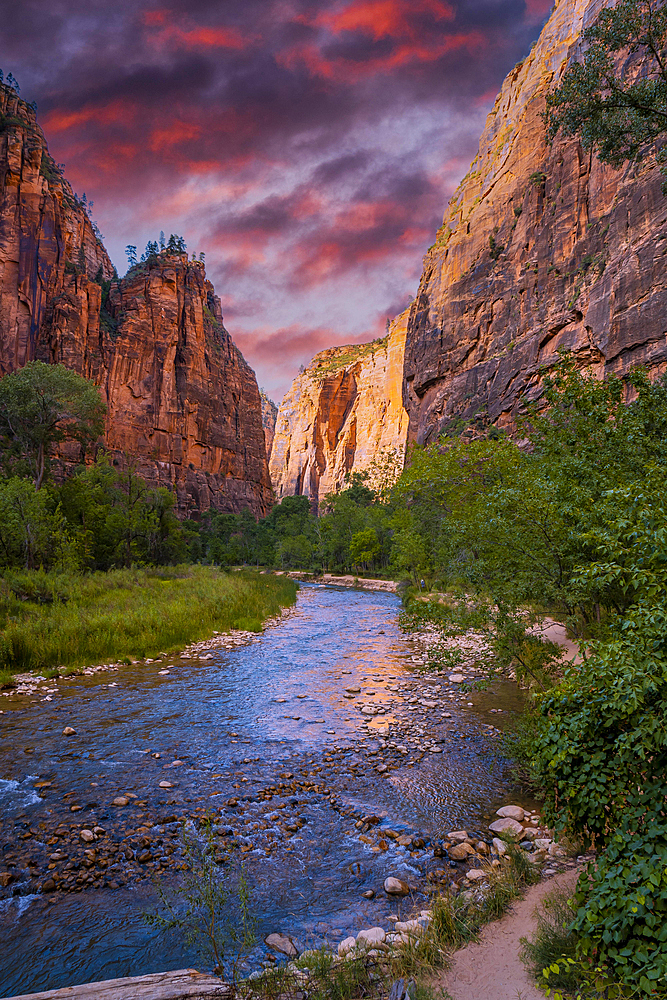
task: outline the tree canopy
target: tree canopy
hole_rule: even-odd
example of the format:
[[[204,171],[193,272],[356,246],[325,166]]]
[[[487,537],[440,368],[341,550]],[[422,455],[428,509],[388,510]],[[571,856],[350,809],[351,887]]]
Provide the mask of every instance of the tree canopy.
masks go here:
[[[649,145],[667,134],[667,5],[664,0],[621,0],[616,6],[605,8],[582,34],[583,61],[573,63],[566,71],[558,87],[548,95],[545,117],[548,137],[553,140],[557,133],[579,137],[585,149],[593,149],[602,161],[618,168],[627,160],[639,160]],[[667,147],[658,150],[658,158],[667,185]]]
[[[99,437],[103,430],[105,407],[98,388],[75,372],[60,365],[51,365],[33,360],[17,371],[6,375],[0,381],[0,444],[3,462],[9,469],[30,474],[37,488],[41,487],[48,473],[51,451],[56,444],[68,440],[78,441],[84,448]]]

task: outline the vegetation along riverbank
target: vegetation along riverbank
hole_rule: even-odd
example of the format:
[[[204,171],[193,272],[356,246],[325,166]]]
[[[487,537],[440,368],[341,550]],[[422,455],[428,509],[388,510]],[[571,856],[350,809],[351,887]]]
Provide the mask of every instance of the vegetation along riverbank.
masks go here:
[[[5,573],[0,583],[0,680],[9,684],[14,673],[36,670],[51,674],[71,671],[100,661],[151,657],[179,650],[190,643],[211,637],[212,633],[233,630],[260,631],[264,621],[295,602],[297,584],[286,578],[249,571],[230,574],[213,567],[191,565],[170,567],[116,570],[86,574],[28,571]]]

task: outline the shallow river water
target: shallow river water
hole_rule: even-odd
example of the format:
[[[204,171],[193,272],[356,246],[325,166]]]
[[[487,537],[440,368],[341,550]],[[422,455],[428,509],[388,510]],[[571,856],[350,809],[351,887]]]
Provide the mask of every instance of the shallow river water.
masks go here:
[[[248,971],[267,959],[266,934],[278,930],[292,935],[301,947],[336,940],[362,927],[384,922],[399,904],[382,893],[383,878],[392,873],[414,885],[417,904],[430,879],[450,877],[449,862],[433,852],[439,838],[453,829],[483,830],[492,809],[507,798],[508,779],[498,749],[498,730],[506,726],[521,702],[513,685],[501,684],[486,693],[464,694],[444,678],[415,672],[419,649],[398,629],[399,600],[392,594],[303,585],[295,609],[250,642],[231,650],[211,650],[209,659],[174,658],[61,681],[52,701],[0,698],[0,872],[11,873],[11,882],[0,890],[0,997],[203,963],[176,935],[165,938],[141,918],[156,907],[155,876],[175,883],[179,824],[214,810],[231,854],[242,859],[252,891],[258,943],[248,958]],[[81,828],[104,830],[94,845],[78,843]],[[377,817],[362,841],[356,823],[368,813]],[[384,831],[417,837],[415,844],[401,845]],[[85,867],[83,848],[95,848],[98,860]],[[379,714],[367,718],[359,709],[370,702]],[[50,876],[56,879],[56,891],[41,891]],[[117,796],[128,797],[125,807],[112,805]],[[378,894],[370,901],[361,896],[370,888]],[[425,690],[433,700],[421,707]],[[65,860],[48,860],[59,850]]]

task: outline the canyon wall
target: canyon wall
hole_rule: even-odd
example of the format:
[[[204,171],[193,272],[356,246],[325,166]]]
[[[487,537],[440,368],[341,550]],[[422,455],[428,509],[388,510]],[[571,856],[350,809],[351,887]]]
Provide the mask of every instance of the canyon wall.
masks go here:
[[[580,366],[618,374],[639,363],[660,372],[667,364],[667,205],[654,155],[649,152],[640,164],[614,171],[583,150],[577,140],[557,138],[551,146],[546,143],[542,117],[546,93],[558,82],[570,60],[577,57],[581,30],[593,21],[602,5],[599,0],[560,0],[530,53],[507,77],[486,124],[475,160],[450,202],[444,222],[425,258],[419,292],[410,309],[404,371],[404,402],[410,416],[409,438],[424,444],[458,422],[511,427],[522,402],[540,395],[540,369],[555,362],[558,348],[571,350]]]
[[[264,433],[267,458],[270,459],[273,439],[274,437],[278,408],[274,402],[268,398],[264,392],[260,390],[261,405],[262,413],[262,421]]]
[[[256,379],[223,325],[220,304],[200,262],[188,262],[187,254],[160,253],[137,265],[119,280],[91,220],[50,156],[32,108],[18,98],[11,88],[0,85],[0,376],[34,359],[64,364],[96,382],[107,406],[105,445],[118,465],[129,460],[150,484],[174,488],[181,514],[195,514],[210,507],[235,513],[248,508],[258,517],[268,512],[273,499],[268,470],[260,398]],[[82,459],[75,446],[60,455],[67,464]]]
[[[320,498],[343,487],[347,474],[365,471],[384,454],[404,455],[408,422],[402,399],[402,379],[407,317],[407,311],[393,321],[386,337],[374,343],[333,348],[317,354],[305,371],[298,376],[279,407],[270,461],[271,478],[278,500],[286,495],[305,495],[311,498],[315,510]]]

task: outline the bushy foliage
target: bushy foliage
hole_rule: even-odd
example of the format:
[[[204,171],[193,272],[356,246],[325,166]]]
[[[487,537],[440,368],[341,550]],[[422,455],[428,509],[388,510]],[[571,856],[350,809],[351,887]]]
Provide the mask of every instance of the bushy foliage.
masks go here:
[[[442,661],[452,655],[446,640],[473,628],[486,638],[489,669],[510,669],[538,692],[533,702],[539,718],[532,738],[533,773],[546,793],[546,813],[558,830],[596,843],[600,860],[578,884],[574,924],[581,960],[600,963],[629,988],[639,983],[646,997],[667,974],[667,835],[665,781],[667,770],[667,616],[663,599],[667,588],[667,508],[665,497],[667,390],[664,382],[651,383],[641,370],[621,379],[596,380],[576,371],[565,357],[546,381],[547,410],[526,412],[524,448],[508,440],[446,440],[417,453],[396,487],[409,511],[421,511],[417,523],[431,570],[451,592],[447,603],[412,601],[404,619],[407,625],[429,625],[442,633]],[[581,642],[582,659],[564,668],[556,647],[541,634],[546,614],[562,618]]]
[[[557,88],[548,95],[545,119],[549,136],[552,140],[561,129],[565,135],[578,135],[585,149],[594,149],[602,161],[619,168],[625,160],[638,160],[650,145],[667,133],[667,7],[663,0],[622,0],[617,4],[602,10],[593,24],[582,33],[583,57],[567,70]],[[667,182],[667,150],[663,149],[657,153]]]
[[[104,405],[97,387],[73,371],[61,365],[50,365],[34,360],[17,371],[6,375],[0,381],[0,457],[5,470],[32,477],[38,489],[48,475],[50,458],[54,445],[66,441],[76,441],[83,447],[97,439],[103,430]]]

